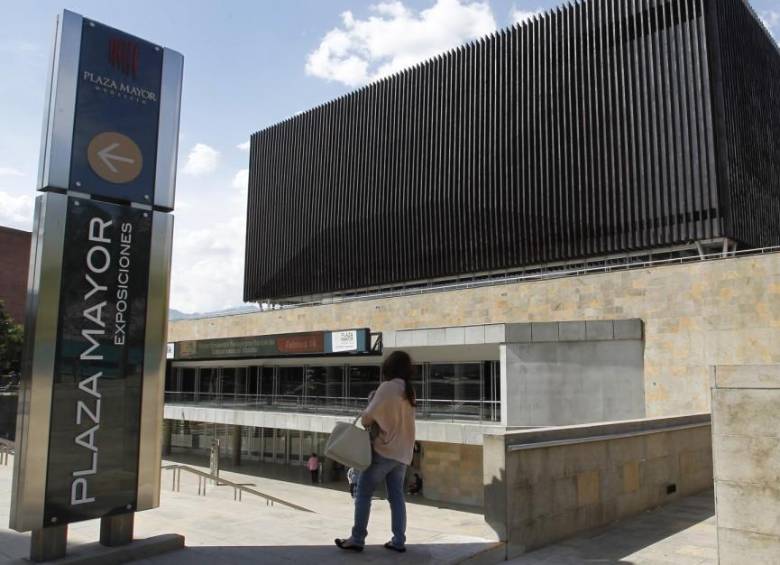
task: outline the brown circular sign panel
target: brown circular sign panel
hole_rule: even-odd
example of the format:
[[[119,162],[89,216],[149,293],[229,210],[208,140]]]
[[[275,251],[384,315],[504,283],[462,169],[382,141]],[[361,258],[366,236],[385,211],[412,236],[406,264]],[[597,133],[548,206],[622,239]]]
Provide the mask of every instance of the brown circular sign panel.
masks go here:
[[[97,135],[90,141],[87,151],[88,161],[93,171],[101,178],[112,183],[121,184],[133,181],[141,172],[143,164],[143,158],[139,147],[131,138],[116,132],[105,132]]]

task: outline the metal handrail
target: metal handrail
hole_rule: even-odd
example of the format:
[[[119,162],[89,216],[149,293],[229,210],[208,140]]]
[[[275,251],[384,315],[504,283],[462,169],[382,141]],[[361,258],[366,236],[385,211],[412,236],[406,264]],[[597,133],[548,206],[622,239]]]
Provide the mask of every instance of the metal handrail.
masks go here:
[[[214,481],[217,486],[227,486],[233,488],[234,501],[242,501],[242,492],[257,496],[266,500],[266,504],[271,506],[277,504],[297,510],[312,513],[313,511],[304,507],[291,503],[240,484],[232,482],[206,472],[185,465],[175,464],[163,466],[161,470],[172,470],[172,490],[175,492],[180,492],[181,472],[183,470],[195,475],[198,477],[198,496],[206,496],[206,485],[208,480]]]
[[[176,404],[194,404],[221,407],[256,409],[267,409],[283,411],[310,412],[337,414],[350,414],[366,405],[368,400],[363,397],[336,397],[305,395],[271,395],[263,394],[169,391],[165,392],[165,401]],[[497,400],[446,400],[418,398],[416,414],[417,418],[424,420],[448,419],[452,421],[462,421],[497,422],[501,403]]]
[[[283,304],[271,304],[266,308],[260,308],[262,312],[283,309],[290,309],[328,304],[409,296],[493,286],[579,276],[598,273],[639,269],[676,264],[682,264],[700,261],[713,261],[752,255],[761,255],[780,252],[780,246],[765,247],[721,252],[696,254],[662,259],[649,259],[640,257],[651,257],[655,254],[663,254],[663,250],[647,249],[647,255],[637,256],[627,255],[551,264],[534,265],[514,271],[503,271],[462,275],[459,280],[413,281],[403,288],[391,289],[372,289],[358,290],[351,294],[324,296],[319,299]],[[679,252],[693,249],[690,247],[669,250],[669,252]]]
[[[10,455],[15,455],[15,443],[4,439],[0,438],[0,465],[8,465]]]

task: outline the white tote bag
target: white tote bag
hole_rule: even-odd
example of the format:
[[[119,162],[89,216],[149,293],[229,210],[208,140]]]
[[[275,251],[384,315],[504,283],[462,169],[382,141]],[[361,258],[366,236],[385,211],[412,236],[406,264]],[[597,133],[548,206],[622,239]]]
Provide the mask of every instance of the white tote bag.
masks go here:
[[[368,430],[360,428],[356,425],[360,415],[351,423],[341,422],[337,423],[330,436],[325,449],[325,456],[346,466],[363,471],[371,465],[371,442]]]

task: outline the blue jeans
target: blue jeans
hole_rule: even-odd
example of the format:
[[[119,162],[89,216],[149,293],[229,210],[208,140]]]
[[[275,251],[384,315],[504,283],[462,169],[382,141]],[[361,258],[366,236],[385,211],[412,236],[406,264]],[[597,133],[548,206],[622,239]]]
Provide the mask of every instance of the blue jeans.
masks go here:
[[[373,451],[372,456],[372,464],[359,475],[355,505],[355,516],[351,539],[353,543],[364,546],[370,512],[372,495],[379,484],[384,480],[391,509],[391,519],[393,536],[392,543],[398,547],[404,547],[405,543],[406,515],[404,493],[404,485],[406,470],[406,465],[398,461],[386,458]]]

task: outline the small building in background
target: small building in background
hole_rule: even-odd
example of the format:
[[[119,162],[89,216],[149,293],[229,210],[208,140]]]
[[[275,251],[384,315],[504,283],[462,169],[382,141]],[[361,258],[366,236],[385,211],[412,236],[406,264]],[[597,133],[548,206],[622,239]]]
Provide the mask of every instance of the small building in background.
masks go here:
[[[17,323],[24,324],[24,319],[26,296],[26,292],[31,241],[31,232],[0,226],[0,299],[4,302],[6,310]]]

